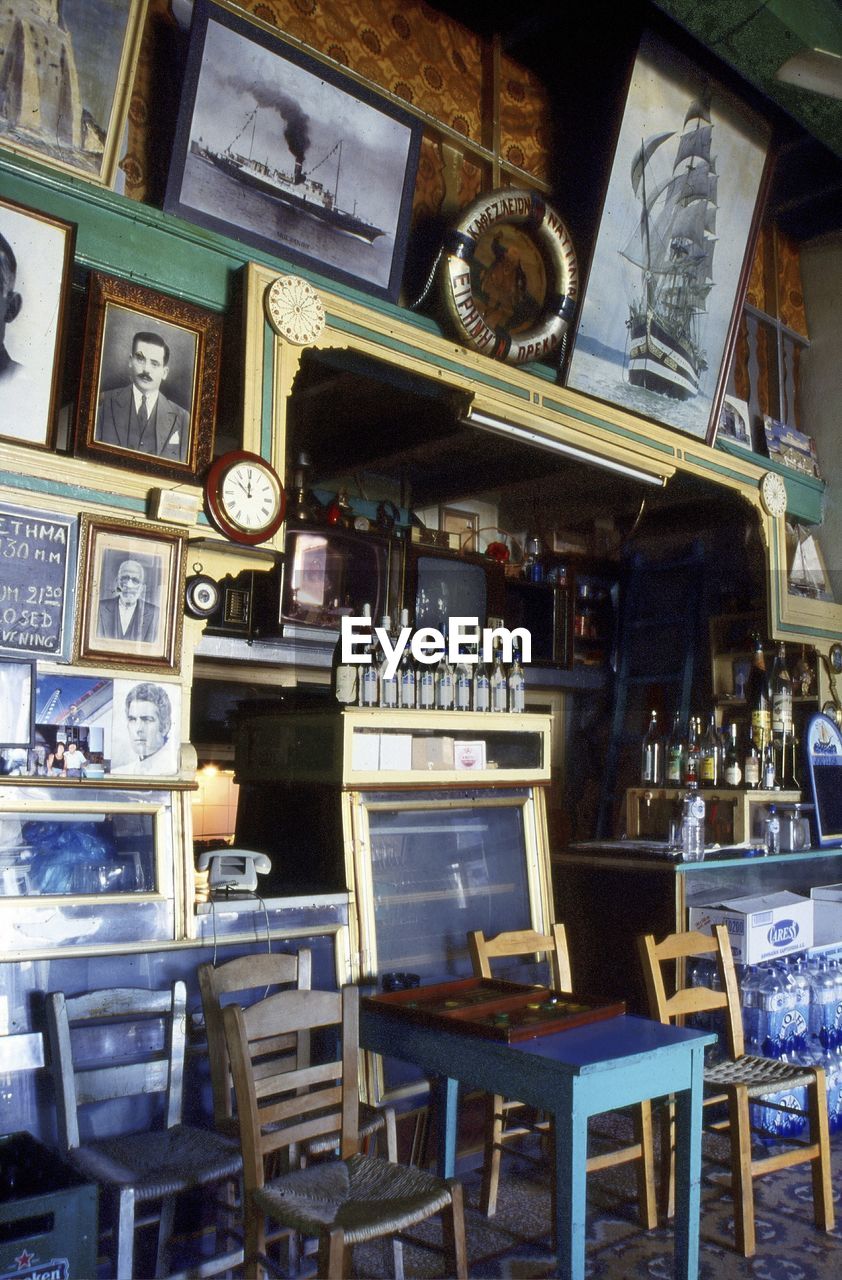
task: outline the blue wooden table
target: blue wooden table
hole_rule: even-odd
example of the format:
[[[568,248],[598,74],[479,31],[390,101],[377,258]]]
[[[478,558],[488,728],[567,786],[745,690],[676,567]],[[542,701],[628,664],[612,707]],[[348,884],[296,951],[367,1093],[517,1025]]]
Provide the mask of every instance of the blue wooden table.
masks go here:
[[[674,1093],[676,1104],[676,1159],[675,1276],[681,1280],[696,1280],[698,1274],[703,1048],[716,1038],[708,1033],[667,1026],[629,1014],[513,1044],[413,1024],[392,1012],[361,1003],[360,1040],[364,1048],[417,1064],[430,1077],[439,1108],[439,1173],[452,1177],[455,1167],[458,1088],[461,1084],[521,1100],[555,1116],[556,1228],[558,1275],[568,1280],[584,1280],[585,1259],[587,1129],[589,1116]]]

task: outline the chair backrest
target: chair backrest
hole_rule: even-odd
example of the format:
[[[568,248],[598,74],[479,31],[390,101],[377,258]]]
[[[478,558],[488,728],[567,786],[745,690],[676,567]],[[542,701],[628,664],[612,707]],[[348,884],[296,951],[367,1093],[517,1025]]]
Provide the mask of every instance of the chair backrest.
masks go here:
[[[724,1009],[729,1052],[733,1058],[744,1054],[744,1040],[739,987],[727,927],[721,924],[714,927],[712,936],[695,930],[667,935],[661,942],[656,942],[652,934],[640,935],[638,941],[651,1017],[664,1023],[683,1023],[688,1015]],[[685,975],[678,972],[688,959],[702,956],[715,957],[720,983],[720,990],[704,985],[683,985]]]
[[[572,991],[571,973],[564,925],[557,923],[552,925],[548,934],[543,934],[530,930],[504,932],[487,939],[481,929],[468,932],[468,943],[474,976],[489,978],[493,976],[491,961],[495,959],[544,955],[549,968],[549,984],[552,989],[567,993]]]
[[[246,997],[256,993],[264,999],[273,988],[294,986],[300,989],[309,989],[311,985],[312,961],[310,950],[305,948],[296,953],[261,953],[244,955],[217,966],[210,963],[200,964],[197,973],[202,1002],[208,1048],[215,1123],[220,1130],[236,1132],[232,1079],[222,1020],[222,1009],[226,1003],[248,1003]],[[278,1055],[294,1062],[296,1055],[303,1059],[309,1054],[306,1036],[278,1036],[274,1049]]]
[[[341,1134],[340,1154],[344,1159],[359,1148],[358,1038],[359,998],[357,987],[347,986],[341,992],[293,990],[272,995],[246,1008],[231,1004],[223,1009],[223,1024],[231,1066],[239,1121],[245,1185],[248,1190],[263,1185],[265,1159],[273,1152],[328,1135]],[[325,1050],[325,1059],[270,1075],[262,1071],[264,1047],[280,1034],[296,1034],[302,1031],[329,1033],[341,1030],[337,1049]],[[318,1038],[335,1044],[329,1034]]]
[[[79,1109],[92,1104],[159,1093],[164,1095],[165,1127],[170,1128],[181,1120],[186,1027],[186,984],[176,981],[170,989],[159,991],[129,988],[108,989],[70,997],[59,991],[47,997],[47,1021],[52,1071],[55,1082],[60,1138],[66,1151],[80,1145]]]

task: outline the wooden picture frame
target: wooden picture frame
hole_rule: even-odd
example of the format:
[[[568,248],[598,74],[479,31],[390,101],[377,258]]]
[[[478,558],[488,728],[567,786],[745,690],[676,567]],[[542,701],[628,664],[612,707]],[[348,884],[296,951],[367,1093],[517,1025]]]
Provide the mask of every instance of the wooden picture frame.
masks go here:
[[[198,306],[120,278],[93,271],[90,278],[84,352],[75,443],[76,454],[171,479],[195,480],[206,470],[212,457],[220,367],[222,318]],[[149,401],[144,427],[139,415],[144,390]]]
[[[53,445],[64,340],[64,322],[71,282],[75,229],[72,224],[18,204],[0,198],[0,437],[15,443],[50,449]]]
[[[726,440],[739,447],[749,451],[755,451],[754,435],[749,406],[745,400],[724,394],[720,408],[717,440]]]
[[[34,741],[34,709],[37,665],[34,659],[0,658],[0,748],[23,752],[23,764],[25,769],[29,750]]]
[[[768,124],[704,69],[654,35],[645,34],[633,68],[565,380],[568,387],[629,410],[704,441],[713,443],[766,184],[770,131]]]
[[[94,0],[83,4],[40,6],[42,19],[37,29],[37,45],[26,47],[12,27],[12,37],[5,52],[7,82],[22,81],[25,87],[20,93],[6,92],[0,101],[0,146],[102,186],[112,186],[116,172],[147,9],[147,0]]]
[[[164,209],[281,258],[298,263],[391,302],[398,300],[405,259],[422,128],[421,121],[364,82],[298,45],[282,40],[274,27],[211,0],[195,0],[181,105]]]
[[[102,520],[87,514],[81,516],[79,577],[81,585],[77,610],[73,661],[139,669],[179,670],[183,624],[183,596],[187,547],[186,530],[131,521]]]

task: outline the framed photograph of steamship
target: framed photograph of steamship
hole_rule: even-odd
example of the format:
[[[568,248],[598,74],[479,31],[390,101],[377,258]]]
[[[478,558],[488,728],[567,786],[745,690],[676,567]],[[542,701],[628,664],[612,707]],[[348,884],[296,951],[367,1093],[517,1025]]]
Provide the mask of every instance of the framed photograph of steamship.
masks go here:
[[[422,124],[384,95],[299,46],[280,38],[274,28],[210,0],[195,0],[182,98],[164,208],[277,257],[298,263],[384,299],[397,301],[403,269]]]
[[[127,280],[92,271],[90,279],[83,365],[80,386],[75,452],[108,463],[174,479],[194,480],[206,470],[212,455],[219,378],[222,318],[185,300],[174,298]]]
[[[712,444],[715,437],[729,359],[735,338],[737,312],[743,298],[766,177],[770,130],[765,121],[699,66],[652,34],[644,35],[634,63],[566,376],[566,385]]]

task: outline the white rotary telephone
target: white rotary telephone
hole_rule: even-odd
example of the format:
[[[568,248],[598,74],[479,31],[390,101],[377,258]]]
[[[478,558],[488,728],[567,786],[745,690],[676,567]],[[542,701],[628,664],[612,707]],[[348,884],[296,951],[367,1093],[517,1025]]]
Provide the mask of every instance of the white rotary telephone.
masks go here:
[[[254,892],[257,888],[257,875],[268,873],[271,869],[271,860],[265,853],[233,848],[224,848],[200,853],[196,864],[199,871],[209,870],[209,889],[213,891]]]

